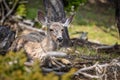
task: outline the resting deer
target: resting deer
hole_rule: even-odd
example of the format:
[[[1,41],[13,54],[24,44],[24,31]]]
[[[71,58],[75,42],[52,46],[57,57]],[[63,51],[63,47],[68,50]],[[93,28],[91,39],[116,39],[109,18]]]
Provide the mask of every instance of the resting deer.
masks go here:
[[[48,54],[47,53],[47,52],[52,51],[53,51],[57,50],[60,46],[63,40],[63,36],[61,35],[63,35],[64,27],[67,27],[70,23],[72,19],[73,16],[71,16],[71,17],[67,19],[65,23],[57,22],[53,22],[49,21],[46,17],[44,17],[42,13],[39,10],[38,15],[38,20],[43,24],[41,25],[46,25],[47,27],[47,34],[42,33],[44,34],[42,34],[38,31],[32,31],[27,34],[21,36],[17,38],[15,42],[17,43],[12,45],[15,47],[12,49],[16,50],[20,50],[20,48],[23,48],[27,54],[28,58],[31,60],[37,59],[41,61],[45,61],[44,60]]]

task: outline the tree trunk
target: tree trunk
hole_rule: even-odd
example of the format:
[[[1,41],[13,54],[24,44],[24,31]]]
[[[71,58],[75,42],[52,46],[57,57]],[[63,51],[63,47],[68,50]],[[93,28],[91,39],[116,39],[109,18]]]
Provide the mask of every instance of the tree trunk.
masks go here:
[[[45,8],[46,15],[49,20],[57,22],[62,20],[65,19],[66,16],[64,11],[64,7],[62,1],[63,0],[43,0]]]
[[[66,14],[65,13],[63,4],[63,0],[43,0],[44,6],[45,8],[45,12],[48,19],[55,22],[59,22],[59,21],[64,23],[66,19]],[[63,46],[65,46],[66,47],[71,45],[71,42],[69,36],[67,27],[64,28],[63,39]]]
[[[117,26],[119,34],[119,38],[120,36],[120,0],[115,0],[115,15]]]

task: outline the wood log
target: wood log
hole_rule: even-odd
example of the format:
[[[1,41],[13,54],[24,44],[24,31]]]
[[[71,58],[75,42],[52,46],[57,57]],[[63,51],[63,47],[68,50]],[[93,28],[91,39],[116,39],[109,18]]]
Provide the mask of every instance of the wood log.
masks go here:
[[[81,39],[77,38],[72,38],[71,40],[75,46],[76,45],[83,47],[87,46],[88,48],[94,50],[98,53],[102,53],[100,52],[104,53],[102,52],[107,53],[120,53],[120,45],[116,43],[117,44],[112,45],[104,44],[97,43],[86,40]]]
[[[35,27],[27,25],[22,22],[20,22],[19,21],[18,26],[21,26],[19,27],[23,29],[22,30],[26,29],[31,31],[35,31],[45,34],[47,33],[41,29],[33,28]]]
[[[96,52],[98,52],[99,54],[99,52],[112,53],[120,53],[120,45],[116,44],[108,46],[100,46],[96,47]]]
[[[15,33],[8,28],[9,27],[4,26],[0,26],[0,54],[5,54],[8,50],[15,38]]]

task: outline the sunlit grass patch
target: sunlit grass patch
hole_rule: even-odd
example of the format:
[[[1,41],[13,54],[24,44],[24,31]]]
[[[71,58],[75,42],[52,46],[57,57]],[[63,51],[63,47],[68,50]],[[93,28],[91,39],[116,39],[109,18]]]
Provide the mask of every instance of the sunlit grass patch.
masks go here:
[[[117,43],[115,42],[120,43],[120,40],[116,37],[110,34],[111,33],[115,33],[113,34],[117,36],[118,35],[117,31],[115,32],[116,31],[112,32],[114,31],[105,32],[100,28],[94,25],[95,26],[84,26],[74,25],[69,29],[70,35],[71,37],[75,37],[79,38],[80,37],[80,33],[78,32],[88,32],[88,40],[96,42],[98,42],[106,44],[113,44]]]

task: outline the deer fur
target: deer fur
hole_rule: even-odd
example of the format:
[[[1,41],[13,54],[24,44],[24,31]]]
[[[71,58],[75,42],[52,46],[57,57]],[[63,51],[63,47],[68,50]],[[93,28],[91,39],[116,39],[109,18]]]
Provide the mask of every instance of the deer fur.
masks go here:
[[[47,26],[47,30],[46,34],[47,33],[46,35],[44,32],[35,31],[32,31],[32,30],[26,34],[23,34],[17,38],[12,46],[11,50],[18,51],[22,48],[23,48],[27,55],[28,59],[32,60],[37,59],[41,61],[42,61],[48,56],[47,53],[49,51],[56,51],[60,46],[63,40],[63,35],[64,25],[66,26],[64,27],[69,26],[65,24],[70,24],[70,23],[72,19],[73,18],[67,18],[70,19],[65,21],[68,21],[64,23],[58,22],[52,22],[46,19],[48,18],[44,17],[44,16],[39,10],[38,15],[38,20],[43,24],[41,25],[45,25]]]

